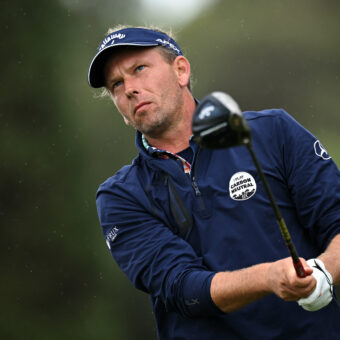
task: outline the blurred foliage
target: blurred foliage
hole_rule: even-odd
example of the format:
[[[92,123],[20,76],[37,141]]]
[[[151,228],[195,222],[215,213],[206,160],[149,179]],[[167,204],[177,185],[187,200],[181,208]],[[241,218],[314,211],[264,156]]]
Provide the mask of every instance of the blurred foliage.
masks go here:
[[[214,9],[199,18],[181,34],[181,40],[187,48],[187,54],[193,62],[194,75],[198,81],[194,91],[200,96],[212,89],[223,89],[234,96],[243,109],[260,109],[272,107],[283,107],[308,128],[317,133],[323,129],[337,131],[340,124],[340,117],[337,111],[339,101],[340,75],[340,50],[338,40],[340,3],[336,1],[268,1],[262,0],[256,1],[244,0],[242,1],[221,1],[218,10]]]
[[[98,185],[135,156],[134,132],[125,126],[109,99],[94,99],[96,92],[89,88],[86,81],[88,65],[107,28],[118,23],[145,24],[138,11],[139,1],[62,1],[20,1],[1,4],[1,63],[2,67],[0,125],[1,151],[1,188],[0,213],[1,223],[2,315],[0,321],[0,339],[150,339],[155,338],[155,325],[147,296],[134,289],[111,258],[101,234],[95,207],[95,193]],[[320,138],[338,164],[340,160],[339,143],[340,116],[337,111],[339,100],[340,47],[338,42],[340,2],[336,1],[305,0],[297,2],[292,0],[268,1],[221,1],[189,25],[178,31],[177,39],[191,61],[195,80],[194,93],[198,98],[214,90],[227,91],[238,101],[243,109],[259,109],[271,107],[282,107]]]

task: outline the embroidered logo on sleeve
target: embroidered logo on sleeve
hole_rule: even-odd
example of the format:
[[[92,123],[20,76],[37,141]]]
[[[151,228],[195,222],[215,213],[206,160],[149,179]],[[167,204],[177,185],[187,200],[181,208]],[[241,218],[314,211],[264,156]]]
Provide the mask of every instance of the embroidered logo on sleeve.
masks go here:
[[[200,302],[198,298],[193,298],[190,300],[185,300],[185,304],[188,306],[190,306],[200,304]]]
[[[109,249],[111,250],[111,244],[116,238],[118,234],[119,229],[118,229],[115,225],[107,235],[106,238],[106,243]]]
[[[327,160],[331,158],[328,153],[326,149],[323,146],[319,140],[316,140],[314,144],[314,150],[316,155],[325,160]]]
[[[240,201],[246,200],[250,198],[255,194],[257,186],[255,180],[252,175],[246,172],[236,172],[231,178],[229,184],[229,192],[230,196],[233,200]]]

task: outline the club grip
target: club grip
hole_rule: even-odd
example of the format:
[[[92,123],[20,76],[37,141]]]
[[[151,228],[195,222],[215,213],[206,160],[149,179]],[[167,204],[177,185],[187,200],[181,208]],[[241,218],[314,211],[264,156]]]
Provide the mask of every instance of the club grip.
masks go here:
[[[297,275],[302,278],[307,276],[306,275],[304,268],[300,259],[299,258],[298,262],[293,262]]]

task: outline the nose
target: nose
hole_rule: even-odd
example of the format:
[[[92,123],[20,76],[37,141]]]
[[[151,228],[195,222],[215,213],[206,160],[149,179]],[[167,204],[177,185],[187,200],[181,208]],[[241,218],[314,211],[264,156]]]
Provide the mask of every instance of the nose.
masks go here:
[[[136,81],[132,79],[125,79],[125,93],[128,98],[130,98],[134,96],[139,94],[140,92],[138,85]]]

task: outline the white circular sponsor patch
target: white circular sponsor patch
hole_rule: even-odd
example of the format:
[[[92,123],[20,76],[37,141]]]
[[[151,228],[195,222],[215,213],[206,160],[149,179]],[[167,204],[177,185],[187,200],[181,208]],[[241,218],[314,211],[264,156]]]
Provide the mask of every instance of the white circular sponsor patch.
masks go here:
[[[236,172],[231,178],[229,184],[229,191],[230,197],[234,200],[241,201],[246,200],[250,198],[255,194],[257,186],[255,180],[252,175],[246,172]]]

